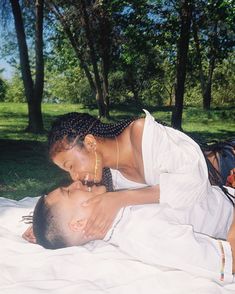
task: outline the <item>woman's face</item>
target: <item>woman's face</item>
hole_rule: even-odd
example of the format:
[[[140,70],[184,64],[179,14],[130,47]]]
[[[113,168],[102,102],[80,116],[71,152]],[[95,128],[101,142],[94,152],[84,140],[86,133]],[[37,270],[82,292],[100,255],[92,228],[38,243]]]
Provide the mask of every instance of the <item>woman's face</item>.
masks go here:
[[[84,183],[91,182],[95,182],[97,183],[101,181],[102,177],[102,163],[101,156],[97,152],[89,150],[89,152],[86,147],[75,146],[71,148],[57,153],[52,159],[55,164],[62,169],[68,172],[73,180],[76,181],[80,180]]]

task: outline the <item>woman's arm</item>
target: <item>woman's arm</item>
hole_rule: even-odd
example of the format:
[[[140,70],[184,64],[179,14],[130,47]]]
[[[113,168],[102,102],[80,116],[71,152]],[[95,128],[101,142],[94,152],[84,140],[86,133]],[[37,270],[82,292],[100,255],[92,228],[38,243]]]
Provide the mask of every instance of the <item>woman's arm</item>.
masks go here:
[[[121,190],[113,192],[109,192],[111,193],[115,193],[113,195],[114,197],[118,197],[122,208],[123,207],[124,207],[132,205],[138,205],[154,203],[159,203],[160,195],[160,190],[159,185],[154,185],[156,186],[147,187],[138,189],[126,190]]]
[[[160,193],[159,185],[155,185],[155,186],[138,189],[132,190],[121,190],[113,192],[108,192],[101,195],[96,196],[83,203],[83,206],[92,206],[92,212],[84,230],[84,233],[89,236],[100,234],[106,234],[108,230],[111,226],[119,210],[123,207],[134,205],[138,205],[154,203],[159,203]]]

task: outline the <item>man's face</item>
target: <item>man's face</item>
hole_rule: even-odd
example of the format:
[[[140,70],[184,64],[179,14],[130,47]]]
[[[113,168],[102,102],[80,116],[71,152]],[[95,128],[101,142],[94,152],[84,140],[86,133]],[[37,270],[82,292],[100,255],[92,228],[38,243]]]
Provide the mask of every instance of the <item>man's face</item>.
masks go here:
[[[88,187],[84,185],[80,182],[73,182],[70,186],[57,188],[46,196],[46,201],[49,206],[53,205],[57,210],[62,218],[69,221],[75,218],[81,219],[85,219],[89,218],[91,212],[89,206],[83,208],[82,203],[95,196],[103,193],[106,191],[104,186],[93,186],[91,192],[88,192]]]

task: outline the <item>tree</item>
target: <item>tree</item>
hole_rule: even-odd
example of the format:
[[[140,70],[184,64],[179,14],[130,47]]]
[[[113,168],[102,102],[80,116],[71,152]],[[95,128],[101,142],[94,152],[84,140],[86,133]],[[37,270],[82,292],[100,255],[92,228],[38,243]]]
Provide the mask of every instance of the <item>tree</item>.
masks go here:
[[[82,0],[76,1],[64,1],[60,2],[47,0],[47,4],[50,9],[55,15],[62,25],[63,29],[71,43],[80,62],[80,66],[84,71],[96,98],[100,117],[109,117],[109,93],[108,78],[110,67],[110,59],[112,48],[112,19],[110,13],[109,1],[86,1]]]
[[[132,96],[136,105],[141,105],[143,101],[144,95],[143,95],[146,90],[151,88],[151,81],[160,77],[162,78],[162,70],[161,66],[162,62],[160,48],[157,44],[160,43],[158,38],[156,37],[157,33],[157,24],[156,26],[157,18],[155,8],[155,6],[150,4],[149,1],[142,0],[138,1],[127,1],[125,8],[125,13],[120,13],[115,15],[115,23],[119,30],[119,37],[121,44],[118,58],[115,63],[115,69],[118,68],[118,70],[123,72],[123,76],[125,84],[127,90]],[[157,100],[154,96],[155,106]]]
[[[33,133],[38,133],[43,131],[43,124],[41,108],[42,97],[43,93],[44,77],[44,70],[43,47],[43,16],[44,0],[36,0],[35,5],[35,55],[36,59],[35,74],[35,82],[33,79],[31,70],[30,65],[28,49],[21,7],[18,0],[10,0],[12,11],[14,17],[15,27],[17,38],[19,50],[21,70],[25,93],[28,105],[28,114],[29,118],[28,123],[26,130]]]
[[[0,75],[0,101],[4,101],[6,96],[7,86],[7,84],[1,77]],[[0,69],[0,74],[4,71]]]
[[[181,129],[182,121],[184,91],[186,74],[186,70],[188,51],[190,35],[190,30],[192,15],[192,4],[190,0],[182,0],[180,8],[180,34],[178,42],[177,53],[176,79],[175,100],[175,106],[172,114],[172,118],[171,123],[174,128]]]
[[[157,60],[154,55],[153,49],[156,44],[156,38],[154,35],[155,21],[153,7],[147,0],[131,1],[102,1],[98,0],[92,1],[57,1],[47,0],[46,2],[61,24],[73,47],[90,84],[91,89],[94,91],[97,101],[100,116],[108,116],[110,99],[109,75],[117,70],[124,72],[126,86],[136,100],[139,100],[140,93],[144,88],[144,79],[153,78],[153,70],[157,67],[153,60]],[[140,63],[144,60],[144,64]]]
[[[196,51],[196,54],[200,80],[203,102],[203,107],[206,111],[210,109],[212,98],[212,90],[213,76],[215,69],[228,55],[234,48],[235,42],[235,29],[234,24],[235,20],[234,5],[234,1],[219,0],[203,1],[196,1],[193,16],[193,33]]]

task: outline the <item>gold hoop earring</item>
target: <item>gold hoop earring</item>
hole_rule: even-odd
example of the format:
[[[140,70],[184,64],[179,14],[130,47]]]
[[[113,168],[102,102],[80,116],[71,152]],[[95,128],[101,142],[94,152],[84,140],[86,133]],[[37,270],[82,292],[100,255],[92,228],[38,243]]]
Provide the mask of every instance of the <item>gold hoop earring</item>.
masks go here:
[[[97,173],[98,169],[99,161],[96,150],[94,153],[95,153],[95,160],[94,175],[94,183],[97,183]]]

